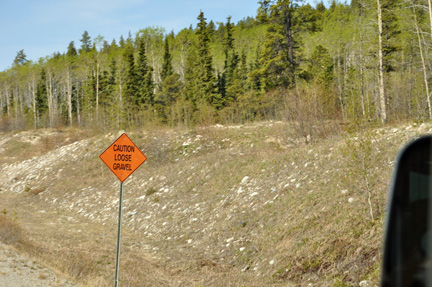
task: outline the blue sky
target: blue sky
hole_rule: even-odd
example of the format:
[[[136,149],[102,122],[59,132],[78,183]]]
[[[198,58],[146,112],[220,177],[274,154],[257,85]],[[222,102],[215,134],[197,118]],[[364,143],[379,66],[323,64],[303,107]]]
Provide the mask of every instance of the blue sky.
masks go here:
[[[110,43],[114,39],[118,40],[122,34],[125,39],[130,31],[133,35],[141,29],[152,26],[164,27],[168,33],[172,30],[176,33],[182,29],[191,25],[196,26],[198,14],[203,11],[208,21],[225,22],[228,16],[232,16],[232,22],[236,22],[248,16],[255,16],[258,7],[257,0],[217,0],[213,1],[197,0],[1,0],[0,5],[0,72],[10,67],[18,51],[24,50],[28,60],[37,61],[39,58],[49,56],[56,52],[65,52],[70,42],[75,41],[75,47],[79,48],[82,35],[84,31],[88,31],[92,39],[100,35]]]

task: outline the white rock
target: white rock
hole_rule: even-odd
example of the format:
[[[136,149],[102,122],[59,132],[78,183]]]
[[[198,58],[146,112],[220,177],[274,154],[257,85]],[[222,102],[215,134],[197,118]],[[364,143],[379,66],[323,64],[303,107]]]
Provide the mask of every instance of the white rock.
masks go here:
[[[271,265],[274,265],[275,261],[276,260],[273,260],[269,261],[270,266]]]
[[[241,184],[246,184],[249,180],[249,176],[246,176],[242,179]]]
[[[353,198],[349,198],[348,201],[350,203],[352,203],[356,200]]]
[[[241,252],[243,252],[245,249],[245,247],[242,247],[238,250]]]

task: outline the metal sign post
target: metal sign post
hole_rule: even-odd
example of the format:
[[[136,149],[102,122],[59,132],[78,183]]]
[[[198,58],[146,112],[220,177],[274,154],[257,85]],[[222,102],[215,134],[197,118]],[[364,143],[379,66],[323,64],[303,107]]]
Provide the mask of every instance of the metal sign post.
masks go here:
[[[115,287],[118,287],[119,275],[119,266],[120,252],[121,232],[121,228],[122,210],[123,190],[123,182],[121,182],[120,185],[120,191],[119,206],[118,225],[117,247],[116,256],[115,275]]]
[[[123,183],[141,164],[145,162],[147,158],[142,152],[131,140],[124,132],[120,137],[103,152],[99,157],[105,163],[121,182],[120,187],[119,209],[118,226],[117,246],[115,272],[115,287],[118,287],[119,281],[119,266],[120,256],[121,234],[122,205],[123,197]]]

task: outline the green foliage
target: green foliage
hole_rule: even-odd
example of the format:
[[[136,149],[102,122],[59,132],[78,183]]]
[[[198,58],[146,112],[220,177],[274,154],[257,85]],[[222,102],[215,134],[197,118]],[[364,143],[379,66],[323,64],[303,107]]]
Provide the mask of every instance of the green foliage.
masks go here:
[[[135,99],[133,104],[136,106],[148,105],[152,106],[154,103],[154,99],[153,92],[154,86],[152,78],[153,73],[153,69],[147,65],[147,61],[145,43],[143,39],[141,39],[138,44],[138,56],[136,66],[136,80],[138,84],[136,93],[137,93],[134,97]]]
[[[91,37],[90,37],[88,32],[86,31],[84,31],[84,32],[80,41],[81,41],[81,45],[80,54],[86,53],[91,51]]]
[[[316,23],[317,19],[315,11],[309,5],[301,6],[296,1],[280,0],[270,7],[270,24],[268,28],[266,38],[260,59],[260,68],[256,71],[264,80],[264,89],[269,90],[279,87],[293,87],[295,84],[299,66],[302,47],[302,42],[300,32],[304,33],[309,31],[313,32],[318,30]]]
[[[374,183],[376,184],[379,173],[375,168],[377,163],[382,159],[382,155],[377,152],[373,144],[376,140],[373,131],[367,123],[359,123],[350,130],[352,136],[346,139],[343,151],[350,159],[349,174],[359,179],[360,185],[355,187],[349,185],[349,188],[356,188],[365,194],[364,198],[365,198],[364,202],[371,221],[373,221],[381,215],[383,211],[374,199],[378,196],[372,191],[376,190]]]
[[[327,89],[329,88],[333,81],[334,76],[333,71],[334,73],[334,65],[333,60],[330,56],[326,48],[318,44],[314,49],[308,63],[306,71],[303,72],[302,77],[309,81],[309,82],[313,81]]]
[[[258,4],[260,5],[257,11],[257,19],[260,23],[264,23],[268,22],[270,14],[269,12],[270,8],[271,1],[269,0],[265,0],[263,1],[259,1]]]
[[[125,99],[126,105],[132,106],[133,104],[138,102],[136,98],[138,94],[138,86],[140,82],[138,78],[138,73],[136,70],[134,55],[134,51],[132,47],[125,48],[124,57],[126,64],[126,68],[125,91]]]
[[[27,63],[28,62],[27,57],[24,51],[25,50],[21,50],[19,51],[18,51],[16,56],[13,62],[14,66],[21,66]]]
[[[161,78],[162,82],[168,77],[172,75],[174,72],[174,70],[172,64],[172,56],[170,52],[169,42],[168,37],[166,37],[164,43],[164,54],[162,67]]]
[[[315,120],[333,119],[352,120],[367,118],[373,121],[379,117],[380,107],[377,97],[378,51],[378,35],[376,2],[368,0],[355,0],[349,5],[333,1],[328,10],[321,1],[315,8],[298,0],[258,1],[256,18],[249,17],[232,24],[230,16],[225,23],[207,21],[202,11],[198,16],[196,27],[191,26],[176,33],[166,34],[162,27],[150,27],[139,30],[134,37],[131,33],[110,44],[101,36],[92,39],[86,30],[81,37],[79,50],[71,40],[64,54],[55,53],[36,63],[29,63],[23,50],[18,52],[11,68],[0,74],[0,110],[2,116],[6,115],[12,127],[69,125],[96,126],[107,128],[133,127],[148,123],[185,124],[221,121],[230,122],[285,118],[293,100],[283,96],[298,94],[297,106],[307,107],[313,103],[310,113],[320,111]],[[389,114],[393,120],[409,118],[423,120],[429,117],[424,107],[427,100],[425,83],[431,80],[430,47],[432,38],[424,37],[418,42],[415,33],[414,21],[421,36],[430,30],[429,16],[422,7],[412,8],[408,3],[395,0],[382,0],[384,76]],[[301,113],[295,111],[289,118],[298,122]],[[424,54],[423,67],[420,52]]]
[[[156,193],[157,191],[157,189],[153,187],[151,187],[147,189],[145,193],[146,196],[149,196]]]
[[[198,51],[198,62],[197,69],[198,67],[197,75],[199,79],[198,85],[201,92],[201,95],[198,96],[200,100],[205,100],[210,103],[212,103],[213,99],[212,95],[215,91],[215,76],[213,72],[212,57],[210,50],[209,43],[210,39],[207,30],[207,26],[206,19],[202,11],[197,18],[199,20],[196,33],[198,37],[198,47],[196,47]]]
[[[44,69],[41,70],[40,78],[37,84],[36,93],[36,100],[35,98],[36,104],[36,109],[37,117],[39,117],[43,114],[45,113],[48,108],[47,99],[46,76],[46,73]]]
[[[78,55],[76,54],[78,54],[73,41],[71,41],[68,47],[66,55],[69,57],[74,57]]]

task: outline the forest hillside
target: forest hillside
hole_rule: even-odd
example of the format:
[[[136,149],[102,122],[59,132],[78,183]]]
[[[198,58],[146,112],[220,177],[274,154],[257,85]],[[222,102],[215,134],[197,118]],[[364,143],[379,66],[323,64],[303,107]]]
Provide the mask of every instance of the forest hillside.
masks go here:
[[[427,1],[371,0],[354,0],[349,4],[333,1],[327,8],[322,2],[314,6],[298,1],[279,0],[275,1],[258,1],[256,17],[248,17],[234,24],[228,16],[225,23],[216,23],[205,17],[205,10],[197,16],[196,26],[186,27],[176,34],[168,32],[162,27],[144,27],[133,35],[110,41],[99,35],[93,38],[85,30],[79,43],[70,42],[63,52],[55,52],[35,62],[26,60],[25,50],[18,51],[11,68],[0,73],[0,128],[6,131],[19,129],[70,126],[111,130],[148,126],[180,126],[191,127],[195,125],[244,123],[262,120],[284,120],[301,122],[306,136],[313,137],[321,133],[323,121],[371,121],[430,120],[432,116],[430,100],[431,59],[431,8]]]

